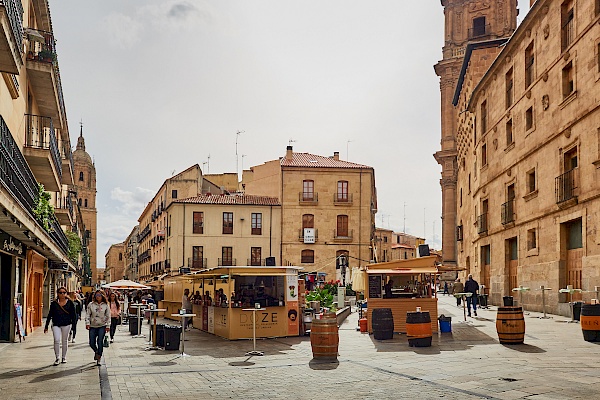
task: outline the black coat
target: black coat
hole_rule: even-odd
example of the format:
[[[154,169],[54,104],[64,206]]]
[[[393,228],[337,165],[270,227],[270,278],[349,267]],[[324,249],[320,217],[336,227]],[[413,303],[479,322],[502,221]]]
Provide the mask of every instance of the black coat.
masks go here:
[[[464,289],[465,292],[469,292],[473,294],[474,295],[478,292],[479,288],[478,282],[473,279],[469,279],[465,284]]]
[[[69,298],[66,304],[62,307],[59,305],[57,300],[53,301],[50,306],[50,308],[46,322],[45,329],[47,329],[51,320],[54,327],[55,326],[65,326],[75,324],[77,323],[77,317],[74,303]]]

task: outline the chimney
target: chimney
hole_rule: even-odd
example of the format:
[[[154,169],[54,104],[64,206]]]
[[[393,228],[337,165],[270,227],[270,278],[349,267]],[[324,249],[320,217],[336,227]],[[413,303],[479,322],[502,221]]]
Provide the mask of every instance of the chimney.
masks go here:
[[[286,157],[284,157],[288,160],[292,160],[293,156],[293,147],[289,145],[288,144],[286,151]]]
[[[333,159],[337,161],[339,161],[339,152],[334,152]]]

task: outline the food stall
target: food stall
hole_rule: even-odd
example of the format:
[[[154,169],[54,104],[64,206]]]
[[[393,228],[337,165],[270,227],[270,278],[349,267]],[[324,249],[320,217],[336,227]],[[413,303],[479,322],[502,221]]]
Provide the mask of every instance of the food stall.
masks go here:
[[[300,318],[298,284],[298,271],[302,268],[290,266],[238,266],[236,267],[222,267],[210,268],[175,277],[175,284],[182,289],[176,291],[182,293],[184,288],[189,288],[193,295],[197,289],[202,295],[202,300],[195,300],[193,305],[194,327],[231,340],[251,338],[253,329],[252,312],[246,310],[252,308],[262,308],[266,310],[256,311],[256,338],[298,336]],[[165,288],[170,285],[166,281]]]
[[[394,332],[406,333],[406,318],[407,312],[415,311],[419,306],[421,310],[430,312],[432,332],[438,332],[438,321],[437,296],[435,288],[436,277],[440,272],[439,267],[436,263],[437,256],[427,256],[413,259],[392,261],[383,263],[368,264],[364,276],[365,298],[368,304],[367,321],[369,334],[373,332],[372,323],[372,310],[379,308],[391,308],[394,322]]]

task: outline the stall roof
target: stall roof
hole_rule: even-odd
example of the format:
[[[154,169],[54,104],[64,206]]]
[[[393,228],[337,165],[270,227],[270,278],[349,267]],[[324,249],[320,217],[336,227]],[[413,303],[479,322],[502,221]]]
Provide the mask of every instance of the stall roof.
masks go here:
[[[176,276],[179,279],[196,279],[204,277],[213,277],[219,275],[255,276],[285,276],[296,275],[293,273],[288,273],[284,270],[289,269],[296,270],[296,273],[304,267],[290,266],[233,266],[229,267],[219,266],[196,271],[189,274],[181,275]]]
[[[367,270],[376,269],[387,269],[410,268],[423,268],[427,267],[436,268],[437,256],[426,256],[412,259],[396,260],[388,262],[370,264],[366,264]]]
[[[366,274],[376,274],[397,275],[405,275],[428,274],[438,274],[438,269],[434,267],[432,268],[408,268],[386,269],[368,269]]]

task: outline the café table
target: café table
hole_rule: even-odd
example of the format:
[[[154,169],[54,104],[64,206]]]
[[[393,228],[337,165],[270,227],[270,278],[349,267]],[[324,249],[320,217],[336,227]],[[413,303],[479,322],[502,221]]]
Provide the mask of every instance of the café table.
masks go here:
[[[147,304],[139,303],[133,303],[135,304],[130,304],[130,308],[131,307],[137,308],[137,319],[138,333],[139,334],[132,336],[136,338],[143,337],[145,336],[141,334],[141,309],[143,308],[147,308],[148,306]]]
[[[185,357],[189,357],[189,355],[184,352],[185,332],[184,325],[185,327],[185,318],[194,317],[197,315],[195,314],[190,313],[182,314],[176,313],[178,314],[171,314],[172,317],[177,317],[181,318],[182,333],[181,340],[181,353],[177,356],[182,358]]]
[[[243,309],[243,311],[252,311],[253,313],[253,350],[246,353],[245,355],[248,356],[263,356],[264,354],[263,352],[259,351],[256,350],[256,311],[263,311],[267,309],[265,308],[245,308],[247,309]]]

